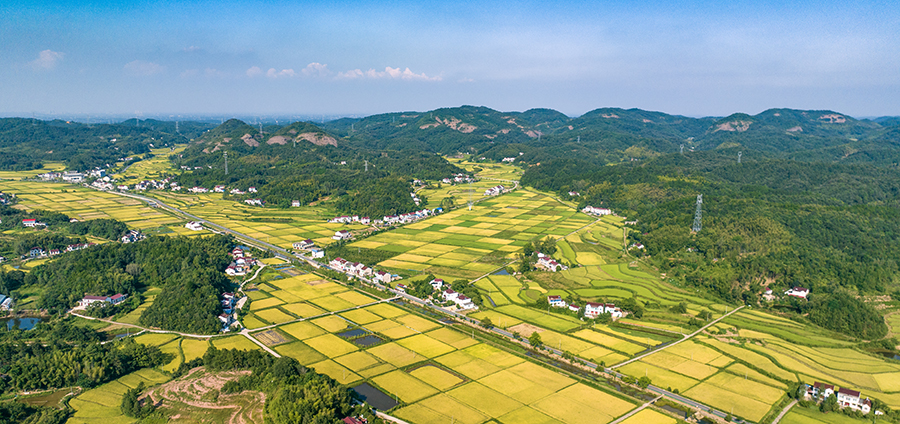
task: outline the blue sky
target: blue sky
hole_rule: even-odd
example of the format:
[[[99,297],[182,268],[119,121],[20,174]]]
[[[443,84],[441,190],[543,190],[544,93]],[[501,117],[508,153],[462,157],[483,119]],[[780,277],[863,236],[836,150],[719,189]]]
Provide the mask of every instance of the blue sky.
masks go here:
[[[546,106],[575,117],[597,107],[632,107],[693,116],[759,112],[774,107],[834,110],[856,116],[900,115],[900,5],[896,2],[842,2],[829,0],[787,4],[766,1],[728,2],[570,2],[410,1],[372,2],[259,1],[53,2],[5,0],[0,8],[0,115],[61,114],[364,114],[449,107],[471,103],[511,112]]]

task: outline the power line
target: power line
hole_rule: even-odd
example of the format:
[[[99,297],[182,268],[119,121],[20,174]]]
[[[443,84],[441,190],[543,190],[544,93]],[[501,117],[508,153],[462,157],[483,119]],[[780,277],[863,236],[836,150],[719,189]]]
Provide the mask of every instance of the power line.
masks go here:
[[[692,230],[694,233],[701,231],[702,225],[701,226],[702,212],[702,194],[697,196],[696,206],[696,210]]]

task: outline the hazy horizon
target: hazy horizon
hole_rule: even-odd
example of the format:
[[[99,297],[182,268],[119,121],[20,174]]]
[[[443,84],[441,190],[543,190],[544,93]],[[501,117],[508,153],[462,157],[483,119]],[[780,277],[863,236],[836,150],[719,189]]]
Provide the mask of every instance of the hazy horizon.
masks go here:
[[[4,42],[0,59],[0,80],[5,83],[0,115],[207,116],[358,116],[479,104],[506,112],[548,107],[574,117],[600,107],[637,108],[693,117],[720,116],[741,112],[753,115],[770,108],[830,110],[856,117],[900,116],[900,5],[890,1],[849,4],[832,0],[784,5],[773,2],[549,2],[361,2],[350,5],[315,2],[260,1],[122,2],[27,1],[12,0],[0,5],[6,24],[0,30]]]

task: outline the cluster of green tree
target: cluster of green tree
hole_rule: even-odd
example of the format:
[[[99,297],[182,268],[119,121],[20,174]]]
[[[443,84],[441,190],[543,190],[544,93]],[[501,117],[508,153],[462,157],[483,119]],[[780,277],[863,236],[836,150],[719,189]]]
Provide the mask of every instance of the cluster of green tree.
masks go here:
[[[9,401],[5,402],[0,402],[0,424],[64,424],[70,415],[70,410],[66,409],[59,409],[52,407],[39,407],[31,406],[22,402]]]
[[[774,158],[745,159],[740,165],[726,152],[699,152],[661,156],[644,162],[594,168],[576,160],[561,159],[530,168],[523,177],[523,183],[554,191],[565,191],[577,183],[584,187],[582,204],[604,205],[639,222],[629,237],[643,243],[656,264],[671,278],[705,289],[729,301],[755,302],[763,280],[775,278],[777,290],[799,285],[813,290],[812,300],[817,295],[825,296],[842,288],[868,293],[896,293],[900,266],[900,171],[883,168],[838,164],[805,163]],[[697,194],[703,194],[703,229],[694,235],[691,230]],[[829,326],[850,331],[852,324],[846,321]],[[872,313],[861,310],[866,316],[859,322],[869,322]],[[865,335],[881,334],[880,325]]]
[[[128,231],[127,225],[115,219],[106,219],[102,218],[83,221],[74,222],[69,225],[69,229],[72,233],[82,235],[90,235],[96,237],[112,240],[118,239]]]
[[[455,280],[450,283],[450,288],[455,291],[464,295],[470,298],[474,304],[480,307],[482,306],[482,300],[480,291],[473,285],[469,284],[469,280]]]
[[[151,402],[143,402],[138,399],[145,388],[144,382],[142,381],[134,388],[128,389],[124,394],[120,405],[120,409],[124,415],[135,418],[145,418],[151,415],[157,407]]]
[[[84,170],[114,164],[122,157],[149,152],[151,143],[158,147],[188,142],[211,126],[207,124],[191,122],[181,122],[176,133],[175,123],[150,120],[143,121],[134,119],[116,124],[84,124],[59,120],[47,121],[19,118],[3,118],[0,122],[0,169],[16,170],[39,169],[42,161],[63,161],[69,169]]]
[[[14,255],[16,257],[29,254],[30,250],[35,247],[43,249],[47,252],[52,249],[57,249],[64,251],[68,245],[85,242],[84,238],[72,238],[55,232],[45,231],[35,231],[37,232],[15,234],[11,237],[7,237],[0,239],[0,252]]]
[[[380,422],[365,405],[355,405],[353,392],[329,377],[315,372],[302,366],[294,359],[289,357],[275,358],[261,351],[220,350],[212,347],[203,355],[202,364],[211,371],[251,370],[251,373],[226,383],[221,390],[222,394],[237,393],[246,390],[263,391],[266,395],[265,416],[266,422],[285,423],[337,424],[346,416],[364,416],[372,423]],[[193,363],[189,366],[196,366],[201,364]]]
[[[30,212],[4,205],[0,205],[0,219],[3,219],[0,223],[0,230],[8,230],[16,228],[22,228],[22,219],[35,219],[50,226],[60,226],[69,224],[70,218],[66,215],[58,212],[46,210],[34,210]]]
[[[71,307],[86,294],[95,295],[111,295],[117,293],[133,295],[148,286],[162,287],[162,291],[153,305],[143,312],[139,321],[144,325],[179,331],[198,333],[213,333],[219,328],[217,316],[221,311],[219,295],[228,289],[229,281],[223,272],[232,259],[228,254],[233,244],[231,237],[219,235],[205,238],[167,237],[151,237],[139,243],[122,244],[111,243],[69,253],[33,269],[24,279],[24,285],[41,287],[44,291],[39,306],[53,312],[61,312]]]
[[[0,326],[0,342],[4,342],[24,340],[40,340],[44,343],[50,345],[62,343],[74,343],[79,344],[97,342],[107,340],[105,335],[90,328],[78,325],[73,322],[74,318],[68,317],[37,323],[31,330],[24,330],[17,327],[8,330],[6,326]]]
[[[538,260],[537,256],[538,252],[547,255],[551,255],[555,253],[557,249],[556,245],[557,239],[550,237],[540,240],[535,240],[526,244],[519,256],[519,271],[524,273],[535,269],[535,264]]]
[[[42,389],[75,386],[90,388],[141,368],[157,366],[171,361],[172,355],[161,352],[158,347],[139,344],[128,338],[117,342],[105,344],[93,343],[74,345],[60,342],[55,344],[10,342],[0,344],[0,392],[11,390],[38,390]]]
[[[24,272],[17,270],[11,270],[7,271],[4,269],[0,268],[0,294],[17,298],[15,291],[24,284],[26,274]]]
[[[12,233],[6,238],[0,240],[0,252],[19,256],[26,254],[34,247],[39,247],[46,250],[55,249],[65,250],[66,246],[78,243],[85,243],[86,239],[80,236],[88,235],[111,240],[116,240],[129,230],[123,222],[112,219],[100,219],[71,222],[67,215],[53,211],[41,210],[25,211],[0,204],[0,230],[22,229],[22,219],[35,219],[40,222],[47,224],[47,227],[39,227],[30,233]]]

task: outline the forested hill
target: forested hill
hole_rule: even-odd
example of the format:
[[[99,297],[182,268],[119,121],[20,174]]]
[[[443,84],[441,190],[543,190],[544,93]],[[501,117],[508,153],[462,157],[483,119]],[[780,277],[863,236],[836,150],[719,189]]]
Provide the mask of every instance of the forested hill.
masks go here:
[[[177,178],[185,187],[224,185],[246,191],[251,187],[256,187],[259,193],[243,196],[259,198],[271,206],[289,207],[295,199],[305,204],[330,198],[341,212],[374,217],[408,212],[418,209],[410,195],[412,178],[437,180],[465,171],[449,163],[442,157],[431,153],[413,150],[373,150],[350,146],[310,123],[298,122],[282,127],[271,125],[262,127],[262,131],[239,120],[230,120],[203,135],[175,159],[176,165],[193,168]],[[229,173],[225,175],[225,155],[227,151]]]
[[[536,163],[560,157],[582,157],[598,164],[645,158],[677,151],[684,145],[685,150],[711,150],[731,147],[749,152],[754,151],[806,161],[876,162],[889,165],[899,162],[898,119],[858,120],[838,112],[771,109],[757,115],[735,114],[722,118],[693,118],[637,109],[599,108],[576,118],[548,109],[535,109],[524,112],[501,112],[485,107],[464,106],[424,112],[406,112],[375,115],[360,119],[342,119],[323,124],[322,128],[343,138],[347,145],[380,149],[412,148],[445,154],[471,153],[495,160],[524,153],[518,161]]]
[[[0,122],[0,169],[11,170],[40,169],[42,161],[63,161],[70,170],[83,170],[115,163],[120,157],[149,152],[151,143],[157,147],[187,142],[209,128],[208,124],[193,122],[179,122],[177,132],[175,122],[131,119],[117,124],[85,124],[59,120],[47,121],[19,118],[2,118]]]
[[[666,155],[645,161],[597,168],[579,160],[560,159],[529,168],[522,179],[523,184],[563,193],[572,190],[581,191],[581,204],[604,205],[639,222],[630,238],[643,242],[654,261],[672,279],[710,290],[727,299],[753,300],[763,289],[762,284],[771,284],[777,290],[797,285],[811,288],[824,301],[828,295],[843,293],[863,294],[900,293],[900,188],[900,170],[860,165],[810,163],[774,158],[750,158],[739,165],[730,152],[709,151]],[[694,235],[690,232],[698,193],[703,195],[702,230]]]

